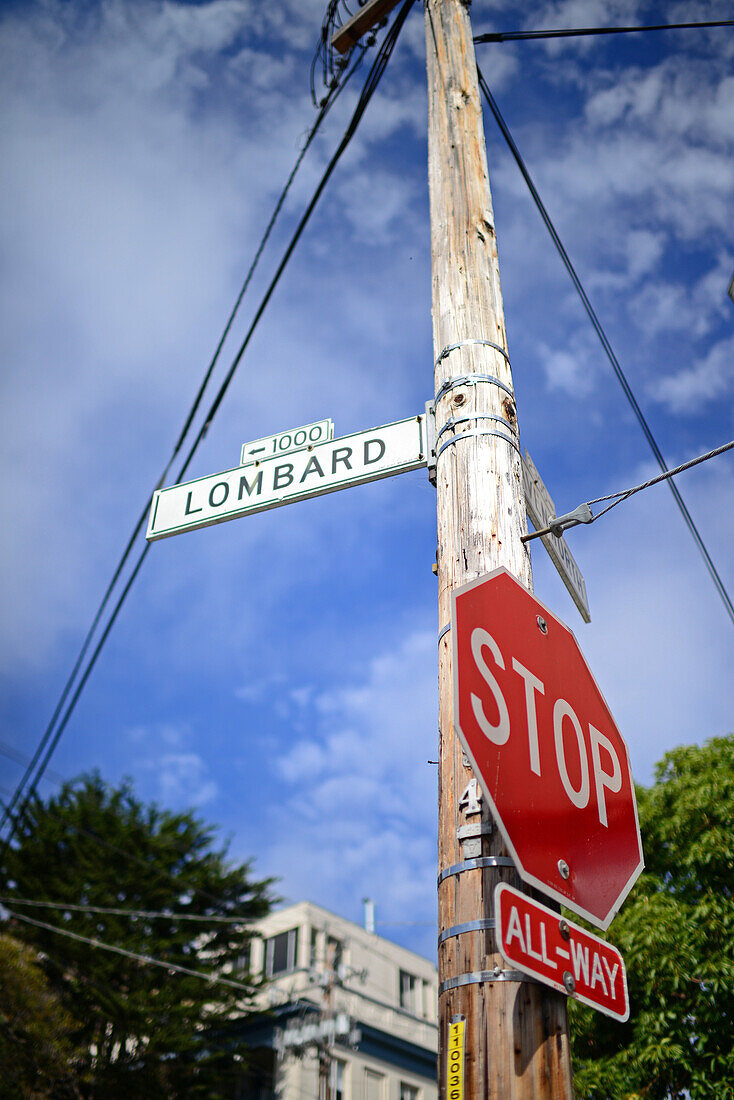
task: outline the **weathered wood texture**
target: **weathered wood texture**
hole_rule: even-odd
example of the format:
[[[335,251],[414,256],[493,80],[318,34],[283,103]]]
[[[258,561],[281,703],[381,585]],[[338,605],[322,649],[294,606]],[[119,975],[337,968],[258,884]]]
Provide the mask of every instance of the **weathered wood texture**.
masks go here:
[[[466,340],[489,340],[507,350],[494,223],[470,21],[464,0],[425,0],[429,106],[429,171],[432,250],[432,308],[435,357],[447,346]],[[466,1018],[466,1100],[565,1100],[572,1095],[565,998],[540,984],[493,980],[449,989],[439,998],[439,1097],[446,1099],[446,1046],[450,1020],[458,1015]],[[449,446],[437,460],[439,627],[450,622],[450,591],[455,587],[503,564],[531,590],[530,554],[520,541],[526,525],[520,454],[507,441],[491,436],[470,436]],[[471,776],[452,726],[451,632],[439,644],[439,870],[464,860],[467,855],[456,835],[459,825],[479,823],[477,814],[467,818],[458,803]],[[515,400],[491,382],[454,387],[439,400],[436,411],[438,433],[451,418],[476,417],[448,429],[438,442],[468,430],[500,430],[506,435],[516,434]],[[501,880],[520,886],[513,868],[471,870],[446,878],[439,887],[439,930],[492,915],[494,885]],[[491,931],[473,931],[449,938],[439,947],[439,982],[470,972],[506,970]],[[436,364],[436,393],[446,380],[475,373],[490,375],[512,389],[511,371],[505,356],[489,347],[468,345],[452,352]],[[496,828],[482,840],[482,855],[508,855]],[[491,821],[484,807],[480,820]]]
[[[331,44],[338,52],[345,54],[356,44],[363,35],[389,14],[392,9],[397,6],[400,0],[366,0],[363,6],[345,23],[336,31],[331,40]]]

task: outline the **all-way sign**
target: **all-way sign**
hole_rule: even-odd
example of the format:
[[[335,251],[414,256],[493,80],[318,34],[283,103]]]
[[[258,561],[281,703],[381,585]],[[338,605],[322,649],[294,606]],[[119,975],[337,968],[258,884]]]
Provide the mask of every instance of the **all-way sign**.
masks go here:
[[[275,453],[259,459],[247,452],[247,464],[189,482],[158,490],[154,494],[146,539],[152,541],[349,487],[426,466],[426,440],[425,415],[419,415],[392,424],[317,443],[307,443],[301,450],[292,450],[286,455]]]
[[[629,1002],[625,967],[621,954],[614,946],[563,918],[559,914],[506,884],[499,884],[495,889],[495,914],[498,946],[503,957],[508,963],[548,985],[622,1022],[629,1018]]]

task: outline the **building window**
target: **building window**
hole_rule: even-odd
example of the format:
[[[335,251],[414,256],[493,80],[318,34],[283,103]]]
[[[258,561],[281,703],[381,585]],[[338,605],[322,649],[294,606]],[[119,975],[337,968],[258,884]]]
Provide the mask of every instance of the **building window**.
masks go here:
[[[399,1003],[401,1008],[416,1015],[416,992],[418,984],[418,978],[403,970],[399,970]]]
[[[385,1080],[384,1076],[369,1069],[365,1069],[364,1084],[363,1100],[384,1100],[384,1086]]]
[[[423,980],[422,985],[421,1012],[424,1019],[430,1019],[433,1014],[432,1010],[433,1006],[434,991],[430,983]]]
[[[318,943],[319,933],[318,929],[311,927],[310,931],[309,952],[309,966],[312,967],[316,966],[318,959]]]
[[[399,1096],[399,1100],[418,1100],[419,1096],[418,1088],[410,1084],[404,1082],[400,1082]]]
[[[330,1085],[331,1095],[330,1100],[345,1100],[346,1095],[345,1088],[346,1066],[344,1062],[337,1059],[332,1059],[330,1075]]]
[[[297,943],[298,929],[292,929],[267,939],[265,945],[265,970],[266,976],[271,977],[295,969],[297,958]]]

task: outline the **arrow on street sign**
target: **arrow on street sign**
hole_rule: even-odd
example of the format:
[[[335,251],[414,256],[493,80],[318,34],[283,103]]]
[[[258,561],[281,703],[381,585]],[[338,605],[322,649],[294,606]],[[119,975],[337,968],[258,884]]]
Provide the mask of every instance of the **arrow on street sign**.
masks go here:
[[[585,622],[591,621],[584,578],[563,537],[550,534],[541,536],[541,540],[551,559]],[[528,515],[536,531],[548,527],[549,520],[557,516],[555,505],[534,464],[526,448],[525,456],[522,460],[525,496]]]
[[[289,453],[296,450],[306,449],[311,445],[333,439],[334,429],[333,422],[330,418],[324,420],[262,438],[243,444],[241,454],[241,466],[274,455]]]
[[[629,1018],[629,1002],[625,967],[621,954],[614,946],[563,918],[559,914],[502,882],[495,888],[494,903],[498,948],[506,962],[552,987],[622,1022]]]
[[[319,443],[309,444],[304,449],[257,459],[230,470],[159,490],[154,493],[146,539],[152,541],[349,487],[417,469],[426,465],[426,415],[418,415],[398,422]]]

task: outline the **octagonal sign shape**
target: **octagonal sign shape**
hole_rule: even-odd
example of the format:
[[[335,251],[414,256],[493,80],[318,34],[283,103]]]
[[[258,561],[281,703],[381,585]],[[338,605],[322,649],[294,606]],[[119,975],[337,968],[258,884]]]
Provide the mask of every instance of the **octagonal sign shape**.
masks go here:
[[[627,748],[571,630],[521,585],[504,567],[454,590],[452,597],[454,724],[522,879],[603,929],[607,928],[644,866],[633,782]]]

